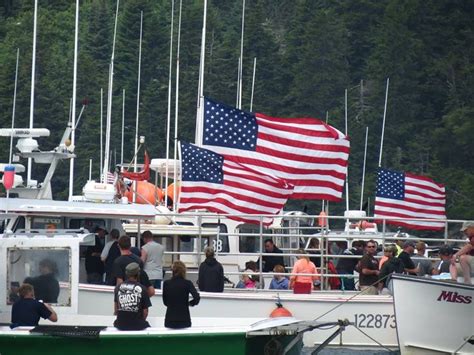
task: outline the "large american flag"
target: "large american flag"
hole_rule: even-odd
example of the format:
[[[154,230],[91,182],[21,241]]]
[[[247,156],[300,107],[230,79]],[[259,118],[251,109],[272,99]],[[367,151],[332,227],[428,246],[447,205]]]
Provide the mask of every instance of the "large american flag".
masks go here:
[[[182,174],[181,189],[179,197],[179,212],[197,209],[204,209],[212,212],[225,214],[235,220],[256,224],[260,223],[260,217],[254,216],[234,216],[238,214],[260,215],[264,214],[273,215],[278,214],[293,191],[293,186],[278,178],[262,174],[207,149],[201,148],[188,143],[181,142],[181,154]],[[263,217],[263,224],[268,225],[272,222],[272,217]]]
[[[222,155],[227,158],[231,157],[242,164],[266,174],[277,176],[295,185],[294,193],[290,198],[299,199],[323,199],[337,201],[341,199],[347,171],[347,164],[350,147],[349,141],[344,134],[320,120],[312,118],[279,118],[271,117],[258,113],[249,113],[206,98],[204,103],[203,146]]]
[[[387,218],[393,217],[408,218],[446,219],[445,206],[445,187],[424,176],[420,176],[409,173],[398,172],[385,169],[379,169],[377,179],[377,185],[374,217]],[[419,220],[407,221],[387,220],[387,223],[403,226],[413,229],[426,230],[437,230],[445,228],[445,222]]]

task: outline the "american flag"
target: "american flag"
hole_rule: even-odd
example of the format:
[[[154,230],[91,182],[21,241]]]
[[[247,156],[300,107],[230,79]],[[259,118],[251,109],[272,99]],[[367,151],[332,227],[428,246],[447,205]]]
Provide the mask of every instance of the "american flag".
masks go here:
[[[254,171],[215,152],[186,143],[182,142],[181,147],[182,180],[179,198],[179,212],[195,209],[204,209],[212,212],[226,214],[232,219],[255,224],[260,222],[260,217],[255,216],[232,216],[236,214],[260,215],[264,214],[273,215],[278,214],[293,191],[293,185],[287,183],[283,180]],[[263,217],[262,224],[269,225],[272,221],[271,217]]]
[[[110,172],[106,172],[104,175],[104,182],[108,184],[112,184],[115,183],[115,176],[114,174]]]
[[[249,167],[266,174],[276,176],[289,182],[295,186],[294,192],[291,198],[298,199],[323,199],[337,201],[341,199],[346,175],[350,144],[346,136],[334,128],[317,119],[311,118],[279,118],[271,117],[258,113],[249,113],[206,98],[204,108],[203,146]]]
[[[405,218],[446,219],[445,206],[445,187],[435,182],[430,178],[407,173],[398,172],[385,169],[379,169],[378,174],[374,216],[381,218],[399,217]],[[446,226],[444,222],[418,220],[406,221],[388,220],[387,223],[403,226],[413,229],[426,230],[437,230],[442,229]]]

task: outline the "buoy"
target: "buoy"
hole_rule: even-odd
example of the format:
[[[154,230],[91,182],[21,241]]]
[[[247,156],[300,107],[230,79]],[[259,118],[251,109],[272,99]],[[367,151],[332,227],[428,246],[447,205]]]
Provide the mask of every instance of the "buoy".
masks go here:
[[[6,190],[8,190],[12,188],[14,184],[15,167],[12,165],[8,165],[4,167],[3,182],[3,186],[4,184]]]
[[[363,230],[370,228],[375,228],[376,224],[375,223],[371,223],[364,220],[359,223],[359,227],[362,231]]]
[[[175,183],[172,183],[162,192],[168,196],[168,207],[172,207],[175,200],[174,197],[174,191]],[[180,189],[180,185],[178,181],[177,186],[177,198],[179,197]],[[164,199],[164,196],[163,197]]]
[[[146,181],[136,181],[136,191],[137,191],[135,203],[142,204],[148,204],[148,203],[156,205],[162,200],[163,194],[161,190],[153,184]],[[133,201],[133,184],[132,188],[126,192],[125,192],[124,196],[131,202]]]
[[[293,317],[292,313],[287,309],[279,302],[275,304],[278,306],[271,312],[271,313],[269,317],[271,318],[286,317]]]

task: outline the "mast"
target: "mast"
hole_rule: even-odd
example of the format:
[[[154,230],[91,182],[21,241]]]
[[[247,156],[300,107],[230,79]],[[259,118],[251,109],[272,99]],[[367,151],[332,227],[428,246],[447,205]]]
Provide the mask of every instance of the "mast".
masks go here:
[[[134,151],[135,155],[134,172],[137,172],[137,165],[138,141],[139,119],[139,111],[140,95],[141,73],[141,67],[142,45],[143,21],[143,11],[141,11],[140,26],[139,52],[138,69],[137,97],[136,118],[136,130],[135,143],[135,147]],[[133,182],[134,187],[133,202],[137,201],[136,200],[136,195],[137,181]]]
[[[108,92],[107,113],[106,133],[105,150],[104,167],[102,177],[102,182],[105,183],[107,182],[107,176],[106,176],[109,171],[110,144],[110,134],[111,120],[112,102],[113,86],[114,64],[114,58],[116,37],[118,17],[118,13],[120,0],[117,0],[116,13],[115,18],[114,31],[112,52],[111,57],[111,61],[109,65],[109,88]]]
[[[366,127],[365,146],[364,152],[363,169],[362,180],[361,187],[361,191],[360,210],[362,211],[363,202],[364,192],[365,179],[366,167],[367,148],[368,142],[368,127]]]
[[[71,145],[74,150],[75,144],[76,115],[76,107],[77,85],[77,71],[78,49],[78,42],[79,20],[79,0],[76,0],[75,25],[74,48],[74,54],[73,77],[73,84],[72,105],[72,109],[71,120],[72,124],[71,141]],[[74,157],[71,157],[70,161],[69,182],[69,201],[72,201],[73,192],[74,184]]]
[[[384,136],[386,117],[387,108],[388,98],[389,82],[389,78],[387,78],[386,87],[386,91],[384,108],[383,121],[382,130],[380,147],[379,160],[378,166],[381,167],[382,158],[383,146],[384,140]]]
[[[256,57],[254,57],[253,73],[252,82],[251,100],[250,101],[250,112],[252,112],[253,108],[254,89],[255,85],[256,69]]]
[[[100,170],[99,168],[100,176],[99,180],[101,181],[102,180],[103,170],[103,122],[103,88],[101,88],[100,93]]]
[[[173,197],[173,211],[177,212],[177,200],[178,178],[177,165],[178,137],[178,119],[179,87],[180,61],[180,40],[181,26],[182,4],[182,0],[180,0],[179,10],[178,31],[177,47],[176,70],[176,81],[175,104],[175,120],[174,143],[174,174]]]
[[[202,146],[202,140],[203,118],[203,112],[204,96],[203,92],[204,78],[205,52],[206,38],[206,28],[207,6],[207,0],[204,0],[203,21],[202,33],[201,52],[200,62],[199,81],[198,95],[197,106],[196,125],[196,129],[195,142],[197,146]]]
[[[34,18],[33,37],[32,60],[31,84],[30,110],[29,125],[30,130],[33,128],[34,116],[34,104],[35,82],[35,73],[36,51],[37,24],[38,0],[35,0],[34,5]],[[27,177],[27,186],[31,185],[32,158],[30,157],[28,158]]]
[[[174,13],[174,6],[175,2],[172,0],[171,20],[170,29],[170,43],[169,66],[168,94],[167,126],[166,143],[166,155],[165,178],[165,185],[167,188],[169,181],[169,166],[168,168],[169,160],[170,137],[171,123],[171,103],[172,81],[172,59],[173,47]],[[165,192],[165,206],[169,205],[168,204],[168,196]]]

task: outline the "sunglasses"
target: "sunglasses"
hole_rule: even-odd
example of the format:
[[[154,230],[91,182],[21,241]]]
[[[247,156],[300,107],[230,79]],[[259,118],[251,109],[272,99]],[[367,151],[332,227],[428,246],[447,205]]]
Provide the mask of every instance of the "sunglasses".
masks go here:
[[[367,248],[374,248],[377,246],[373,245],[367,245]]]

